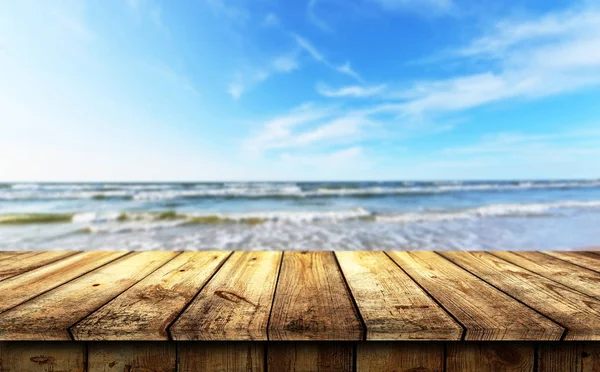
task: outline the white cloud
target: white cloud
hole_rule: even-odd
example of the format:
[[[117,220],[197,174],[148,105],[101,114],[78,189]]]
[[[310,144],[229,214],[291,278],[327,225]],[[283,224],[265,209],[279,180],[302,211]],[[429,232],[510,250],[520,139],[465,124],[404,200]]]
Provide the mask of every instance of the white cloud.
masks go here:
[[[353,116],[351,115],[334,119],[329,122],[318,127],[316,129],[297,134],[287,145],[290,147],[293,146],[306,146],[318,142],[345,139],[359,138],[363,127],[372,123],[369,120],[361,116]]]
[[[307,7],[307,14],[308,20],[319,28],[324,31],[331,31],[331,29],[328,24],[319,17],[316,13],[316,9],[315,9],[318,2],[318,0],[309,0]]]
[[[315,59],[317,61],[330,65],[329,63],[321,53],[317,51],[315,47],[307,40],[300,36],[296,34],[291,35],[293,36],[299,46]]]
[[[235,83],[233,82],[228,85],[227,92],[231,95],[233,99],[237,100],[241,97],[244,92],[244,86],[240,83]]]
[[[263,20],[262,25],[264,27],[269,27],[267,28],[274,27],[278,27],[281,23],[281,22],[279,18],[276,14],[271,12],[267,14]]]
[[[248,68],[241,71],[237,71],[234,75],[233,79],[229,82],[227,91],[234,99],[238,99],[247,91],[253,87],[263,82],[276,74],[289,73],[299,68],[299,64],[294,53],[277,56],[266,65],[266,69],[258,69]]]
[[[600,13],[594,10],[582,10],[567,16],[553,15],[520,22],[504,22],[494,28],[495,32],[472,42],[466,47],[458,50],[457,54],[474,58],[494,58],[497,64],[486,72],[440,80],[419,83],[411,89],[400,94],[408,99],[402,106],[400,111],[411,115],[462,110],[501,100],[520,98],[529,99],[564,93],[600,84]],[[583,20],[586,26],[581,28],[575,25],[573,18]],[[507,31],[506,24],[512,25],[511,31]]]
[[[376,96],[381,94],[386,89],[386,85],[366,86],[357,86],[359,85],[341,87],[337,89],[333,89],[326,85],[321,83],[317,84],[317,89],[318,93],[326,97],[353,97],[360,98]]]
[[[316,49],[309,41],[302,37],[296,34],[291,34],[296,41],[300,48],[307,52],[311,57],[317,61],[338,72],[349,76],[359,81],[362,81],[360,75],[352,69],[348,61],[342,65],[336,66],[329,62],[325,56]]]
[[[273,60],[272,65],[275,70],[279,72],[290,72],[298,68],[299,64],[297,60],[295,55],[284,55],[277,57]]]
[[[346,63],[337,67],[337,70],[342,73],[347,75],[359,81],[363,81],[359,74],[354,71],[351,67],[350,62],[347,61]]]

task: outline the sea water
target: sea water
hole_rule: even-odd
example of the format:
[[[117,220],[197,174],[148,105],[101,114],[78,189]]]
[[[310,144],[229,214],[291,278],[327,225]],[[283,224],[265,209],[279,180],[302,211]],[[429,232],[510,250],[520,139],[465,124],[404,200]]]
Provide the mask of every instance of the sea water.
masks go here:
[[[202,250],[215,249],[238,250],[398,250],[419,249],[452,250],[458,249],[511,250],[574,249],[600,245],[600,180],[552,180],[512,181],[375,182],[123,183],[0,183],[0,250],[40,249],[81,250]]]

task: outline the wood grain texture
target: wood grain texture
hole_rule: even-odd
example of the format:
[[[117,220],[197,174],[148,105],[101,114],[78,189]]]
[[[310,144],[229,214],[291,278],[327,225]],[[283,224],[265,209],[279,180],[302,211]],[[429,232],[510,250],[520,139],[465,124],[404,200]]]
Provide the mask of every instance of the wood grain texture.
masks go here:
[[[543,343],[538,346],[538,372],[600,372],[600,343],[569,342],[563,343]]]
[[[71,251],[46,251],[42,252],[30,252],[10,257],[1,261],[0,262],[0,281],[4,280],[43,266],[67,257],[77,254],[79,252]]]
[[[269,252],[235,252],[202,290],[196,298],[177,320],[171,328],[170,333],[175,340],[218,340],[226,341],[267,340],[267,326],[281,260],[282,252]]]
[[[353,371],[354,347],[352,343],[346,342],[274,342],[267,345],[267,368],[269,372],[349,372]]]
[[[178,345],[179,367],[178,372],[196,372],[200,371],[213,372],[263,372],[265,364],[265,344],[261,342],[180,342]]]
[[[379,372],[384,371],[407,372],[442,372],[444,369],[444,344],[440,342],[360,342],[357,347],[357,371],[364,372]]]
[[[535,345],[531,343],[507,342],[463,342],[459,343],[447,343],[446,356],[446,372],[464,372],[468,371],[487,372],[534,372]]]
[[[585,252],[579,251],[575,252],[569,251],[545,251],[544,254],[575,264],[600,273],[600,254],[597,252]]]
[[[176,346],[174,343],[162,342],[128,342],[124,343],[116,342],[92,342],[88,344],[88,372],[174,372],[177,370],[176,356]]]
[[[338,260],[366,326],[366,340],[457,340],[461,338],[462,328],[442,309],[407,275],[383,252],[335,252]]]
[[[109,252],[96,251],[77,254],[52,263],[0,282],[0,312],[4,311],[25,302],[30,299],[42,293],[57,287],[71,280],[118,258],[126,254],[126,252]]]
[[[565,329],[459,267],[434,252],[402,252],[396,251],[387,253],[417,282],[460,322],[466,327],[464,339],[469,340],[559,340]]]
[[[71,328],[72,335],[77,340],[168,340],[167,328],[216,271],[231,252],[216,251],[208,252],[184,252],[101,308],[93,313]]]
[[[590,296],[600,299],[600,273],[582,267],[539,252],[490,252],[503,259],[547,278],[563,284],[568,287],[575,289]]]
[[[177,252],[140,252],[130,254],[74,280],[39,296],[25,303],[0,314],[0,340],[71,340],[68,328],[158,268],[177,255]]]
[[[333,252],[285,252],[272,308],[269,329],[269,340],[361,340],[363,336],[363,328],[341,273],[338,268]]]
[[[490,254],[486,252],[443,252],[444,256],[515,298],[519,300],[567,328],[564,338],[568,340],[600,340],[600,301],[569,288],[559,283],[545,278]]]
[[[29,253],[26,251],[0,251],[0,261],[12,257],[26,253]]]
[[[56,343],[48,342],[0,342],[0,372],[82,372],[86,371],[86,347],[83,343],[67,342]]]

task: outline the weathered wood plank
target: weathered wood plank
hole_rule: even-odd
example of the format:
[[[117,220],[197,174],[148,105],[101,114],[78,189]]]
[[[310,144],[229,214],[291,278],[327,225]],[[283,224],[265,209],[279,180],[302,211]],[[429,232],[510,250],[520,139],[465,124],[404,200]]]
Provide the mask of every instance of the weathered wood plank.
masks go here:
[[[462,328],[442,309],[406,274],[383,252],[335,252],[338,260],[366,326],[366,340],[457,340],[461,338]]]
[[[13,256],[1,261],[0,262],[0,281],[2,281],[26,272],[79,253],[74,251],[45,251],[43,252],[30,252],[20,255]]]
[[[285,252],[283,258],[278,282],[270,318],[269,335],[269,340],[359,340],[363,338],[363,328],[341,273],[338,268],[333,252]]]
[[[565,342],[561,343],[543,343],[538,346],[538,372],[596,372],[600,371],[600,343],[570,342]]]
[[[111,263],[37,297],[12,309],[0,314],[0,340],[71,340],[67,329],[72,325],[110,300],[164,264],[178,254],[177,252],[141,252],[130,254]]]
[[[175,372],[177,368],[176,355],[176,344],[167,342],[92,342],[88,344],[88,371],[93,372],[131,372],[138,371],[143,372],[147,371],[158,372]]]
[[[559,340],[565,329],[544,317],[478,278],[433,252],[387,252],[404,270],[428,292],[466,328],[465,335],[465,340]]]
[[[488,282],[567,328],[565,340],[600,340],[600,301],[588,296],[508,262],[487,252],[443,252],[444,256]]]
[[[260,342],[178,342],[179,367],[178,372],[199,372],[197,371],[215,372],[219,371],[226,372],[263,372],[265,364],[265,344]]]
[[[447,343],[446,360],[446,372],[463,372],[467,371],[488,372],[534,372],[535,346],[531,343],[507,342],[462,342],[458,343]]]
[[[499,252],[490,252],[503,259],[547,278],[563,284],[595,298],[600,299],[600,273],[582,267],[539,252]]]
[[[0,282],[0,312],[4,311],[25,302],[30,299],[42,293],[57,287],[71,280],[118,258],[126,254],[126,252],[111,252],[93,251],[70,256],[66,258],[47,265]]]
[[[269,252],[235,252],[201,291],[196,298],[177,320],[171,328],[170,333],[175,340],[219,340],[226,341],[267,340],[267,325],[276,284],[282,252]]]
[[[184,252],[98,310],[71,328],[71,333],[76,340],[137,340],[141,341],[160,340],[168,340],[167,328],[216,271],[231,252],[216,251],[208,252]]]
[[[541,253],[551,256],[586,268],[600,273],[600,254],[597,252],[587,252],[579,251],[575,252],[569,251],[545,251]]]
[[[26,251],[0,251],[0,261],[1,261],[8,258],[24,254],[29,252]]]
[[[357,371],[367,372],[393,371],[398,372],[442,372],[444,369],[444,344],[440,342],[360,342],[357,347]]]
[[[0,372],[82,372],[86,371],[86,349],[83,343],[68,342],[54,343],[50,342],[0,342]]]
[[[353,344],[349,342],[277,342],[267,344],[267,368],[269,372],[307,372],[311,371],[320,372],[349,372],[353,371],[354,349]]]

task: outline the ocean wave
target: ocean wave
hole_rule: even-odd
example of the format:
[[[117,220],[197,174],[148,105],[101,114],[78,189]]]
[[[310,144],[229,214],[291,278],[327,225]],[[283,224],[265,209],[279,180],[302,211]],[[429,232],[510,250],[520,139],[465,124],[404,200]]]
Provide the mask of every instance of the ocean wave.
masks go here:
[[[0,225],[8,225],[52,223],[73,223],[81,226],[120,225],[124,224],[137,225],[151,225],[156,222],[161,226],[225,224],[245,224],[252,225],[270,222],[295,223],[306,223],[322,221],[339,222],[354,220],[394,223],[408,223],[432,221],[484,218],[491,217],[538,217],[551,215],[556,211],[567,208],[600,208],[600,200],[596,201],[566,201],[543,203],[519,204],[493,204],[470,208],[461,209],[427,210],[415,212],[395,213],[377,213],[361,208],[341,210],[289,211],[266,211],[230,213],[185,213],[172,210],[139,212],[131,211],[66,213],[17,213],[0,215]]]
[[[522,204],[495,204],[478,207],[458,210],[412,212],[408,213],[384,215],[378,215],[373,218],[377,221],[382,222],[407,223],[466,219],[471,219],[491,217],[539,217],[550,216],[553,211],[565,208],[600,208],[600,201],[564,201],[562,202]]]
[[[154,201],[178,199],[227,198],[253,199],[268,198],[320,198],[353,197],[357,198],[378,197],[390,195],[400,196],[404,195],[409,196],[465,192],[485,192],[523,190],[592,188],[600,187],[600,181],[539,181],[479,182],[445,181],[441,182],[411,182],[322,184],[318,183],[243,183],[133,184],[16,184],[0,189],[0,200],[58,200],[81,199],[99,200],[108,199],[130,199],[140,201]]]

